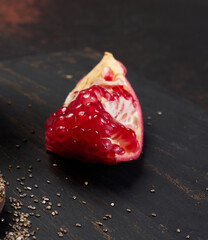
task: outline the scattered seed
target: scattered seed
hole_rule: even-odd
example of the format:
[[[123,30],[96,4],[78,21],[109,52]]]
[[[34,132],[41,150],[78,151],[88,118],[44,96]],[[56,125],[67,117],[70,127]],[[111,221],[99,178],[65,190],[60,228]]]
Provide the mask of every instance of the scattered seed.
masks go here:
[[[147,126],[152,126],[152,123],[151,122],[147,122]]]
[[[88,185],[88,181],[86,181],[83,183],[87,186]]]
[[[61,232],[57,232],[57,233],[59,237],[63,237],[63,233]]]
[[[31,174],[29,174],[29,178],[32,178],[34,176]]]
[[[162,112],[160,111],[157,112],[158,115],[162,115]]]
[[[109,219],[105,216],[101,218],[104,220],[108,220]]]
[[[129,213],[131,213],[131,209],[128,208],[125,210]]]
[[[50,205],[46,207],[47,210],[51,210],[52,207]]]
[[[101,222],[96,222],[97,225],[102,226],[103,226],[103,223]]]
[[[72,75],[65,75],[66,80],[67,79],[71,79],[72,77]]]
[[[156,217],[157,216],[156,213],[152,213],[152,217]]]
[[[151,116],[147,116],[147,119],[150,120],[153,118]]]
[[[53,215],[51,216],[55,216],[56,215],[54,211],[50,213]]]
[[[20,169],[20,165],[17,165],[16,168],[19,169]]]
[[[81,224],[77,223],[76,222],[76,227],[81,227]]]
[[[38,185],[36,184],[33,186],[36,188],[38,188]]]
[[[104,216],[110,219],[112,219],[112,215],[111,214],[107,214]]]
[[[176,228],[176,232],[179,233],[182,231],[178,228],[177,230]]]
[[[150,191],[151,193],[155,193],[157,191],[155,189],[151,189]]]
[[[35,196],[32,194],[31,193],[30,198],[33,198]]]
[[[51,183],[50,180],[47,180],[47,183],[50,184]]]
[[[39,217],[40,217],[40,214],[37,214],[34,216]]]
[[[20,145],[18,144],[16,144],[16,148],[20,148]]]
[[[190,235],[186,235],[186,239],[190,239]]]
[[[108,229],[104,228],[103,231],[104,232],[108,232]]]
[[[37,203],[40,201],[38,199],[34,199],[34,202]]]
[[[57,207],[61,207],[61,203],[57,203]]]
[[[30,166],[27,168],[32,169],[33,168],[32,165],[28,165]]]
[[[113,203],[114,202],[110,203],[111,207],[114,207],[116,205]]]
[[[60,193],[56,193],[56,194],[59,198],[61,195]]]
[[[75,196],[72,197],[74,201],[75,200],[78,198]]]
[[[85,205],[88,203],[86,201],[82,201],[82,204]]]
[[[39,158],[37,158],[37,161],[40,162],[42,160]]]
[[[208,191],[208,187],[207,186],[205,190]]]
[[[56,215],[58,215],[58,211],[56,210],[54,211]]]

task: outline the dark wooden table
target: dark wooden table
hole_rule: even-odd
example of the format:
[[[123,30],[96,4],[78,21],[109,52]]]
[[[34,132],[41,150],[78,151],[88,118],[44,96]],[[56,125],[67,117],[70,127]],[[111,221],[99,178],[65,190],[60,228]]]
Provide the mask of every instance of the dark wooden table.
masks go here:
[[[208,126],[207,39],[207,17],[208,4],[204,1],[170,1],[166,1],[148,2],[132,1],[124,4],[119,1],[98,3],[94,1],[82,2],[54,1],[38,3],[34,1],[23,1],[17,5],[12,1],[1,2],[0,15],[2,19],[0,25],[0,109],[0,169],[6,180],[11,184],[7,187],[7,201],[0,218],[0,238],[3,238],[5,231],[9,230],[8,224],[12,222],[11,207],[8,200],[11,195],[23,202],[22,212],[32,212],[26,208],[30,205],[36,206],[35,213],[41,214],[39,218],[31,217],[32,229],[40,228],[36,235],[37,239],[59,239],[57,233],[62,226],[68,230],[63,239],[145,239],[183,239],[189,234],[191,239],[204,240],[208,239],[207,223],[208,219],[208,164],[207,160]],[[128,78],[141,102],[144,116],[145,129],[143,154],[138,160],[128,163],[111,166],[89,165],[71,159],[66,160],[45,151],[44,142],[44,122],[63,102],[66,96],[80,78],[90,70],[100,59],[104,50],[112,51],[117,58],[124,62],[128,69]],[[52,210],[46,210],[41,201],[44,195],[53,203]],[[28,196],[20,199],[16,186],[22,189]],[[26,177],[23,187],[16,179],[22,177]],[[105,220],[101,218],[106,214],[112,214],[112,219]],[[34,194],[39,203],[34,203],[29,194]],[[151,116],[152,127],[147,125],[147,116]],[[31,164],[33,178],[29,177],[28,169]],[[58,216],[50,215],[53,210],[58,210]],[[32,191],[24,190],[24,185],[32,188]],[[72,79],[67,79],[65,75],[72,75]],[[98,220],[105,226],[97,226]],[[76,227],[76,223],[80,223],[82,228]],[[155,189],[155,193],[151,193],[150,189]],[[131,209],[131,213],[127,212],[127,208]],[[62,206],[57,208],[59,201]],[[158,110],[163,115],[157,115]],[[7,168],[12,164],[12,170]],[[109,232],[104,232],[105,227]],[[111,203],[116,204],[112,208]],[[59,192],[61,197],[56,196]],[[19,165],[20,169],[15,168]],[[39,187],[35,188],[36,183]]]

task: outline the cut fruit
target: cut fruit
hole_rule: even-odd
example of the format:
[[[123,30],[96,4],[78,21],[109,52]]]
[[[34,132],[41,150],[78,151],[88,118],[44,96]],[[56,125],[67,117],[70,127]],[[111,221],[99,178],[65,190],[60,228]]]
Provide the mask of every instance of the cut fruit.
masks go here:
[[[67,158],[77,158],[83,161],[92,163],[115,164],[121,162],[134,160],[138,158],[142,151],[143,139],[143,126],[142,111],[138,100],[135,93],[127,79],[125,78],[126,70],[122,63],[116,60],[111,53],[106,52],[103,58],[100,62],[93,70],[80,80],[74,89],[68,95],[63,105],[56,113],[52,113],[49,118],[45,123],[46,132],[45,134],[46,142],[45,140],[46,149]]]

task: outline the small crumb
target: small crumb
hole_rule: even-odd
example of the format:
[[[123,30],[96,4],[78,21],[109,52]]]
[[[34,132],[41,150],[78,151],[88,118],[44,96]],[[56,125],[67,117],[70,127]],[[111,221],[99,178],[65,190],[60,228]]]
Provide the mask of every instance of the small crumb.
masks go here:
[[[162,115],[162,112],[160,111],[157,112],[158,115]]]
[[[104,232],[108,232],[108,229],[104,228],[103,231]]]
[[[47,180],[47,183],[50,184],[51,183],[50,180]]]
[[[57,203],[57,207],[61,207],[61,203]]]
[[[88,181],[86,181],[83,183],[87,186],[88,185]]]
[[[97,225],[102,226],[103,226],[103,223],[101,222],[96,222]]]
[[[38,185],[36,184],[33,186],[36,188],[38,188]]]
[[[177,230],[176,228],[176,232],[179,233],[182,231],[178,228]]]
[[[57,231],[58,237],[63,237],[63,233],[62,232],[58,232]]]
[[[112,202],[111,204],[110,202],[110,206],[113,207],[116,205]]]
[[[153,118],[151,116],[147,116],[147,119],[150,120]]]
[[[20,145],[18,144],[16,144],[16,148],[20,148]]]
[[[151,122],[147,122],[147,126],[152,126],[152,123]]]
[[[73,196],[72,199],[75,200],[78,198],[75,196]]]
[[[50,205],[46,207],[46,210],[51,210],[52,207]]]
[[[82,204],[85,205],[88,203],[86,201],[82,201]]]
[[[19,169],[20,169],[20,165],[17,165],[16,168]]]
[[[206,187],[205,190],[208,191],[208,187]]]
[[[152,213],[152,217],[156,217],[157,216],[156,213]]]
[[[53,167],[57,167],[57,164],[55,163],[52,164]]]
[[[67,79],[70,79],[74,76],[70,75],[65,75],[66,80]]]
[[[77,223],[76,222],[76,227],[81,227],[81,224]]]
[[[131,209],[128,208],[125,210],[129,213],[131,213]]]
[[[186,235],[186,239],[190,239],[190,235]]]
[[[157,191],[155,189],[151,189],[150,191],[151,193],[155,193]]]
[[[60,197],[61,197],[61,194],[60,193],[56,193],[57,196]]]

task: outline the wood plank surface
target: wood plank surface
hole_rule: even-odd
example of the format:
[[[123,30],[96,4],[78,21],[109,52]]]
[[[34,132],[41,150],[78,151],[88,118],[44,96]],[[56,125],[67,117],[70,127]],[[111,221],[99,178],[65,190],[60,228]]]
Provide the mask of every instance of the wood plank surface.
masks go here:
[[[105,239],[160,240],[183,239],[188,235],[193,239],[204,240],[208,238],[207,224],[208,220],[208,171],[207,151],[208,135],[208,113],[192,103],[176,95],[134,72],[129,67],[127,76],[141,102],[144,118],[144,146],[143,153],[138,160],[113,166],[94,165],[86,164],[70,159],[64,159],[56,155],[46,152],[44,145],[44,123],[50,114],[62,105],[69,91],[71,91],[79,79],[89,71],[103,55],[88,48],[84,50],[75,50],[67,52],[59,52],[15,59],[1,62],[0,69],[0,169],[6,181],[10,183],[7,187],[7,199],[5,207],[0,217],[0,238],[4,238],[4,233],[9,230],[8,224],[12,222],[12,215],[7,212],[12,210],[8,200],[10,196],[19,199],[23,202],[22,212],[32,212],[26,208],[30,205],[36,206],[35,213],[40,213],[40,218],[31,215],[32,229],[41,228],[36,234],[37,239],[59,239],[57,233],[61,227],[65,227],[68,231],[62,239]],[[41,202],[43,196],[48,197],[53,204],[52,210],[46,210],[46,205],[39,203],[34,203],[29,194],[33,194]],[[25,191],[16,178],[25,177],[24,185],[32,188],[32,191]],[[21,199],[15,187],[23,189],[27,196]],[[106,220],[102,219],[105,214],[112,214],[112,219]],[[32,178],[29,178],[28,166],[32,165]],[[53,210],[58,210],[58,216],[50,215]],[[103,226],[96,225],[98,221],[102,222]],[[82,228],[76,227],[76,223],[80,223]],[[150,189],[155,189],[156,193],[151,193]],[[162,111],[162,115],[157,115],[158,111]],[[34,188],[34,184],[38,184],[39,188]],[[66,75],[73,75],[70,80]],[[147,116],[151,116],[151,120],[147,120]],[[151,122],[152,126],[148,126],[147,122]],[[131,213],[127,212],[127,208],[131,209]],[[156,213],[156,217],[152,217],[152,213]],[[61,193],[60,198],[55,193]],[[60,201],[61,207],[56,206]],[[9,165],[13,166],[9,172]],[[179,228],[181,233],[175,232]],[[15,168],[20,164],[20,169]],[[72,196],[77,196],[75,201]],[[116,204],[112,208],[111,203]],[[86,205],[81,202],[86,201]],[[89,184],[85,185],[86,180]],[[107,232],[102,231],[106,228]]]

